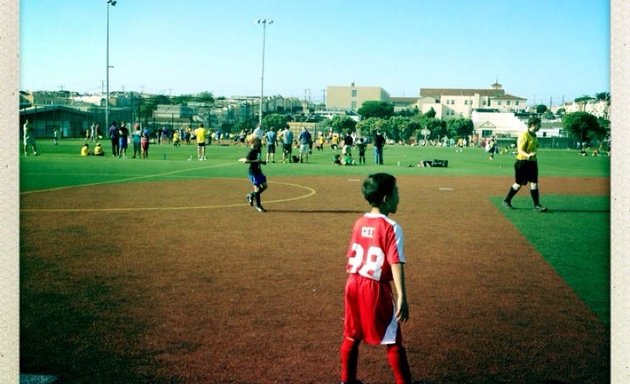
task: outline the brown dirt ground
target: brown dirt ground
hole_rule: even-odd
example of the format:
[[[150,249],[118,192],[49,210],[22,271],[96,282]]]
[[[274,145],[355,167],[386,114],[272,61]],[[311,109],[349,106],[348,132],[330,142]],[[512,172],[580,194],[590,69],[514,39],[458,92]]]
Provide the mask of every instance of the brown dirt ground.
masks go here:
[[[26,194],[21,197],[21,372],[59,375],[62,383],[337,383],[342,329],[345,252],[353,221],[368,208],[360,195],[360,179],[349,177],[273,178],[272,179],[263,199],[269,212],[261,215],[247,205],[243,196],[251,189],[247,179],[213,179],[95,186]],[[391,216],[403,226],[408,262],[406,268],[412,318],[402,328],[414,377],[434,383],[600,383],[609,381],[609,331],[488,199],[505,193],[511,181],[504,178],[452,177],[399,177],[401,201],[398,214]],[[540,181],[544,193],[609,195],[609,179],[547,178]],[[361,347],[359,374],[366,384],[392,382],[383,347]],[[528,209],[522,214],[537,214]]]

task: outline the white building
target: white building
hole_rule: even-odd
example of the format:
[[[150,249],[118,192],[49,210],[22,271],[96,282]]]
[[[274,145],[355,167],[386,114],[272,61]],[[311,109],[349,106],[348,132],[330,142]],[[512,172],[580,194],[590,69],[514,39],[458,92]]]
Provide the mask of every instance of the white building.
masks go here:
[[[436,112],[436,117],[445,120],[464,118],[471,118],[473,111],[478,109],[485,110],[493,110],[499,112],[524,112],[527,108],[527,99],[512,95],[506,93],[501,84],[495,82],[490,89],[458,89],[420,88],[420,98],[418,101],[418,109],[423,113],[427,113],[432,107]]]
[[[488,112],[472,111],[471,117],[474,127],[474,133],[480,137],[490,137],[494,136],[501,137],[515,137],[526,128],[526,122],[520,119],[512,112]]]

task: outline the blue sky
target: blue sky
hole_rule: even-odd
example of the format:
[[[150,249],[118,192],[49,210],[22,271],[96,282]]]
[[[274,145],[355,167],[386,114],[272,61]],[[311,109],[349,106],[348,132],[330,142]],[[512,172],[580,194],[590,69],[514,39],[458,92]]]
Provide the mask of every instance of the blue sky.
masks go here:
[[[110,9],[110,82],[110,91],[128,90],[177,95],[211,91],[215,96],[260,95],[263,26],[255,22],[262,17],[275,20],[266,30],[265,95],[277,94],[322,101],[327,85],[381,86],[393,96],[416,97],[420,88],[487,88],[498,79],[508,93],[541,103],[570,101],[577,97],[610,91],[610,4],[603,0],[406,0],[371,1],[361,0],[266,0],[217,1],[213,0],[118,0],[118,4]],[[20,0],[20,88],[24,90],[67,90],[89,93],[101,92],[106,76],[106,0]]]

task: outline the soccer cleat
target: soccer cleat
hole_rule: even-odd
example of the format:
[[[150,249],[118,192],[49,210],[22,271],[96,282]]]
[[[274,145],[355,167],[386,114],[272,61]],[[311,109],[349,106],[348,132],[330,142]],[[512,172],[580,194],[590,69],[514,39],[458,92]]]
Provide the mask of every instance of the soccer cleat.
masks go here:
[[[267,212],[267,210],[261,206],[257,206],[255,207],[257,211],[262,213]]]
[[[253,196],[251,194],[247,194],[246,196],[247,202],[248,200],[249,205],[253,207]]]
[[[547,210],[547,208],[543,206],[539,205],[535,205],[534,208],[535,211],[540,212],[546,212]]]
[[[514,208],[511,204],[510,202],[504,200],[502,203],[502,206],[509,209],[514,209]]]

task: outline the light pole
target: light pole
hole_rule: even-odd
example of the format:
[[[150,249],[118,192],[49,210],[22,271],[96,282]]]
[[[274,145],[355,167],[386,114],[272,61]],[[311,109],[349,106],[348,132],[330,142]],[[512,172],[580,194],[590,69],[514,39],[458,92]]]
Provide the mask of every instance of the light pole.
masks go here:
[[[109,116],[110,112],[109,101],[110,96],[109,89],[109,71],[110,67],[109,62],[109,12],[110,6],[115,6],[118,2],[115,0],[107,0],[107,15],[106,38],[106,100],[105,104],[106,108],[105,115],[105,132],[108,132],[109,128]]]
[[[258,123],[262,126],[262,121],[264,90],[264,78],[265,56],[265,48],[266,26],[268,24],[272,24],[274,21],[270,19],[257,19],[257,23],[263,25],[263,29],[262,52],[262,58],[261,81],[260,102],[259,115],[259,119]]]

